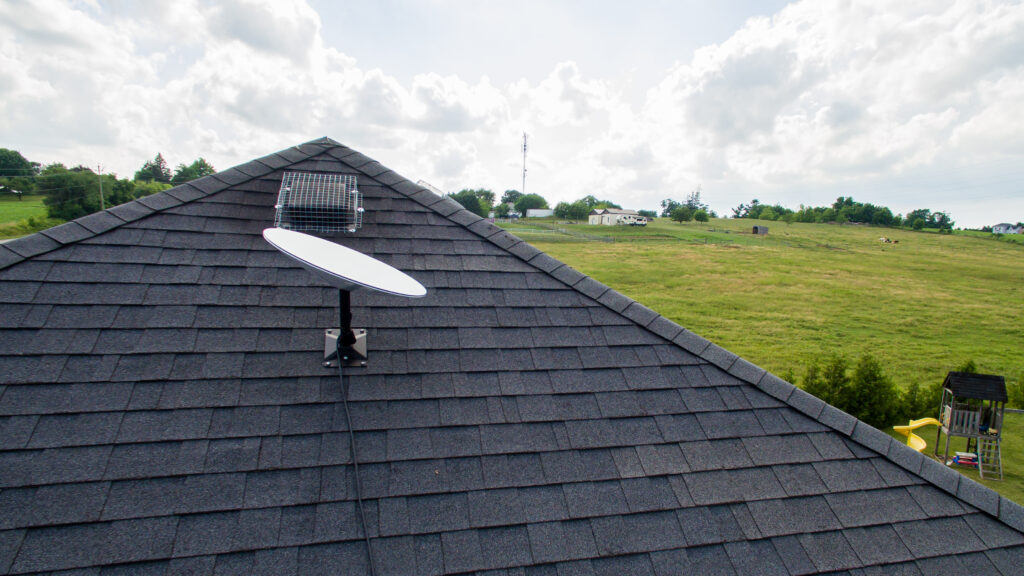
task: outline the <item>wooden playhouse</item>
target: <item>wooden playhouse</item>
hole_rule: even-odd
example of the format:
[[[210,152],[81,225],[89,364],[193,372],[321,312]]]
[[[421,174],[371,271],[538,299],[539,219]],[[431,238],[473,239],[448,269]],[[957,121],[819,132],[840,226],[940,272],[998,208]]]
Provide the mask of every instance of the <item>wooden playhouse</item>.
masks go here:
[[[940,407],[940,420],[942,424],[937,433],[934,455],[938,456],[939,445],[942,435],[946,436],[943,462],[950,463],[949,448],[951,437],[963,437],[967,439],[966,452],[975,454],[979,475],[996,474],[1002,479],[1001,452],[1001,432],[1005,405],[1008,399],[1004,377],[1000,376],[957,372],[949,372],[943,384],[943,392]]]

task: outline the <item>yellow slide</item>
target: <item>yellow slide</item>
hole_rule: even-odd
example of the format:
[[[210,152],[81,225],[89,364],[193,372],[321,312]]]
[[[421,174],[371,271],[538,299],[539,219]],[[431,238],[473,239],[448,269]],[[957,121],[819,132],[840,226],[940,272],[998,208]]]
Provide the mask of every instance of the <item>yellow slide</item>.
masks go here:
[[[932,425],[937,426],[941,426],[941,422],[934,418],[929,417],[910,421],[908,425],[902,426],[893,426],[894,431],[907,436],[907,445],[919,452],[923,451],[927,444],[925,440],[913,432],[918,428]]]

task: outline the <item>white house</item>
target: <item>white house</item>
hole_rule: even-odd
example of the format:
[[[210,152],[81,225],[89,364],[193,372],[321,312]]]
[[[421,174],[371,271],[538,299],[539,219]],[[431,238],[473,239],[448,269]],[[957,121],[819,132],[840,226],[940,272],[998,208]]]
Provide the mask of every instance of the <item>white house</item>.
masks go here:
[[[604,209],[595,209],[591,211],[588,217],[588,223],[591,225],[647,225],[647,218],[638,214],[635,210],[628,210],[609,208]]]
[[[992,227],[992,232],[995,234],[1019,234],[1024,233],[1024,228],[1008,223],[1000,223]]]

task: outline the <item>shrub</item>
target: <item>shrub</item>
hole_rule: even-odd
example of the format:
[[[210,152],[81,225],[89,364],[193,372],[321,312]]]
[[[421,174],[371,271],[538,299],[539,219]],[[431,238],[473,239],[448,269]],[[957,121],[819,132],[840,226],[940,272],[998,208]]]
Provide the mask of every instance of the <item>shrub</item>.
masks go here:
[[[822,368],[815,361],[808,365],[803,382],[804,390],[867,423],[880,428],[890,425],[901,417],[906,410],[906,400],[902,397],[898,388],[885,373],[880,363],[871,354],[864,354],[854,368],[851,377],[847,360],[842,355],[833,355]],[[915,391],[914,410],[918,403],[924,404],[919,391]]]
[[[843,400],[854,409],[853,414],[867,423],[879,428],[890,425],[900,417],[900,391],[893,381],[885,375],[880,363],[871,355],[865,354],[858,362],[854,370],[851,384],[848,388],[848,396]]]
[[[919,382],[914,382],[901,394],[900,411],[900,420],[912,420],[927,417],[938,418],[942,387],[941,381],[936,381],[927,386],[921,386]]]
[[[1008,405],[1015,408],[1024,409],[1024,377],[1020,377],[1013,381],[1007,381]]]
[[[852,414],[848,409],[841,405],[841,399],[845,394],[844,390],[849,386],[849,379],[847,375],[847,363],[845,357],[838,355],[833,355],[828,361],[823,370],[819,366],[816,361],[808,365],[803,382],[803,387],[805,391],[839,408]]]
[[[709,218],[708,214],[704,209],[698,210],[694,213],[694,219],[699,222],[708,222]]]
[[[689,221],[693,218],[693,212],[689,207],[682,205],[674,208],[670,214],[670,218],[674,221],[680,222]]]

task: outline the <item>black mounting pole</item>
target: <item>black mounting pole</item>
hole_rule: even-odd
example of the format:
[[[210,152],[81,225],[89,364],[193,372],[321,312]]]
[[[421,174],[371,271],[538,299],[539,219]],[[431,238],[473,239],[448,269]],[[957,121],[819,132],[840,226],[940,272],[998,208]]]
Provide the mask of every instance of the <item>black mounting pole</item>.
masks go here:
[[[339,289],[339,323],[340,332],[338,340],[338,345],[339,349],[343,346],[347,348],[352,346],[356,341],[355,335],[352,329],[352,319],[350,297],[350,292],[345,290]]]

